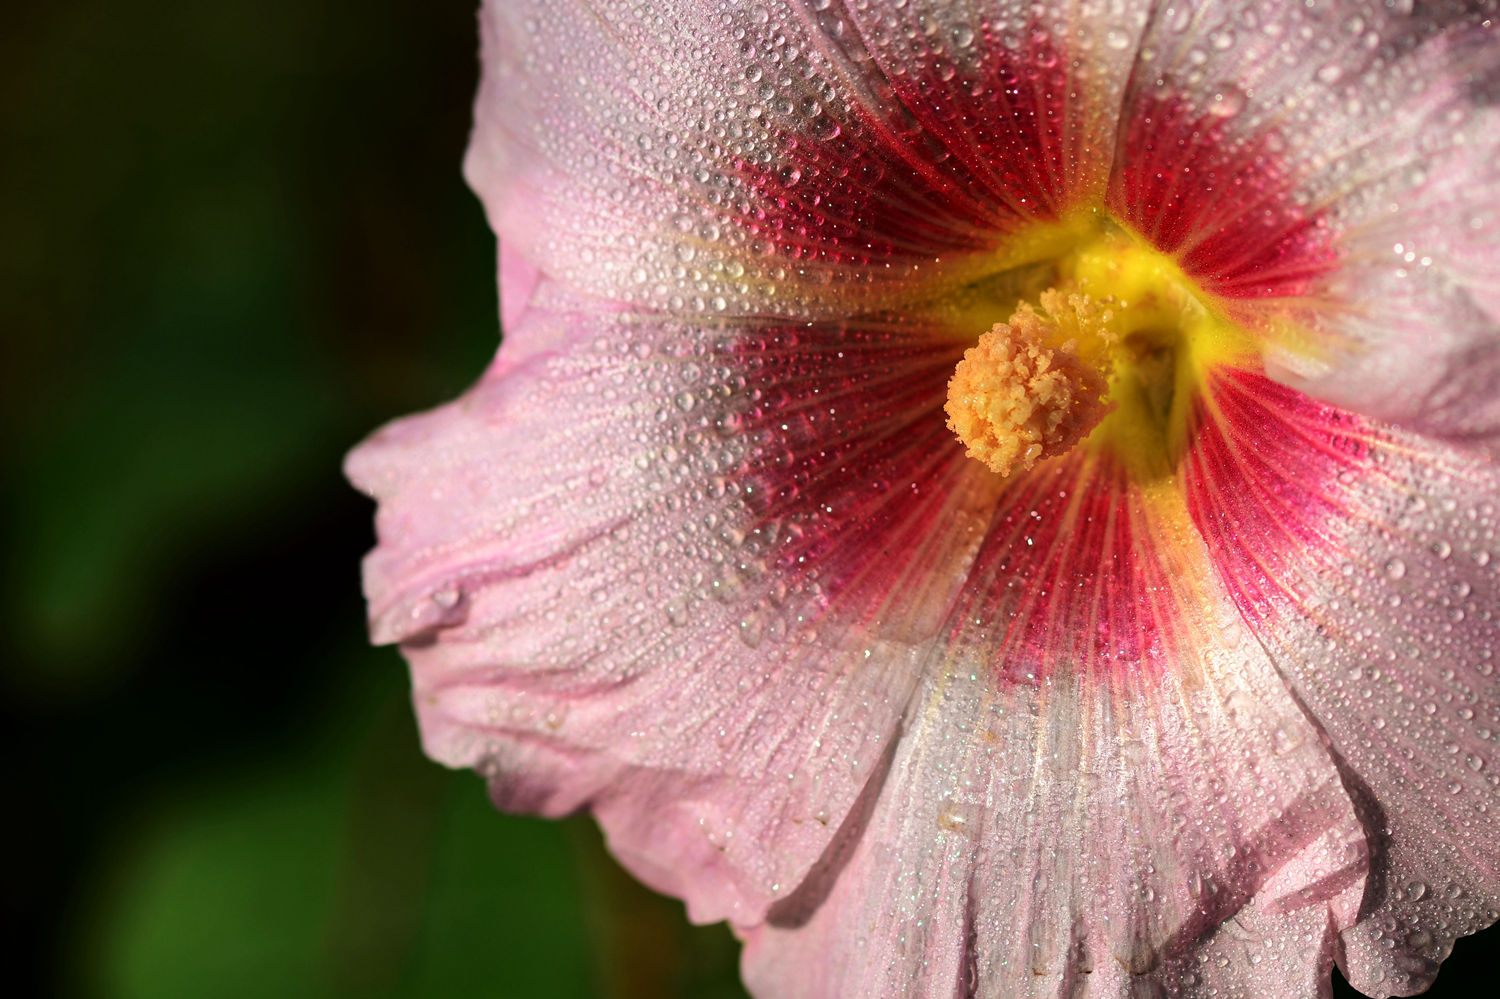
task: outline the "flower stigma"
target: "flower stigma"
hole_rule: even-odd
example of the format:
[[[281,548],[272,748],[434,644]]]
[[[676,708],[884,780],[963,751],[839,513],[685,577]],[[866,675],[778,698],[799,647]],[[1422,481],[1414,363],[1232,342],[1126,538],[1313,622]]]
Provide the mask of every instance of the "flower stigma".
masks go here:
[[[1255,351],[1250,336],[1224,317],[1223,311],[1172,259],[1113,225],[1083,240],[1056,260],[1052,287],[1037,295],[1037,306],[1022,300],[1006,322],[994,324],[964,355],[948,384],[947,425],[965,446],[967,454],[1003,477],[1027,471],[1040,462],[1080,447],[1111,453],[1136,477],[1149,481],[1169,474],[1187,441],[1193,409],[1206,373],[1218,364],[1241,363]]]

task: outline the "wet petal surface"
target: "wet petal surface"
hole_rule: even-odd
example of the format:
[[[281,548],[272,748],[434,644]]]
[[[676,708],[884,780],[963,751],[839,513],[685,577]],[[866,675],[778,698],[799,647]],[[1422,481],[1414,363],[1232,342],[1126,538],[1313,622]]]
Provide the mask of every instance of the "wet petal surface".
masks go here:
[[[1500,642],[1500,583],[1495,516],[1500,476],[1464,451],[1372,426],[1362,419],[1316,404],[1261,380],[1227,376],[1216,386],[1188,484],[1195,517],[1245,618],[1331,744],[1368,831],[1376,863],[1360,924],[1345,934],[1348,976],[1362,991],[1407,994],[1426,986],[1456,937],[1480,930],[1500,916],[1500,779],[1494,772],[1500,745],[1500,683],[1496,660]]]
[[[695,919],[731,918],[747,937],[747,978],[762,996],[1323,994],[1334,958],[1362,990],[1406,993],[1425,986],[1454,938],[1494,922],[1500,905],[1496,536],[1494,444],[1500,425],[1498,53],[1488,4],[807,2],[754,4],[488,3],[483,17],[485,73],[467,171],[500,235],[506,345],[481,383],[456,405],[390,427],[351,457],[351,477],[381,501],[380,544],[365,568],[376,639],[403,643],[430,754],[486,773],[501,806],[553,814],[592,808],[621,859],[649,884],[687,899]],[[970,461],[943,425],[948,376],[977,336],[1120,246],[1138,262],[1090,288],[1099,314],[1147,316],[1156,305],[1123,301],[1141,273],[1223,343],[1189,350],[1183,330],[1119,329],[1111,385],[1137,377],[1137,427],[1087,434],[1006,480]],[[1022,424],[1036,396],[1007,396]]]
[[[1287,697],[1265,653],[1245,631],[1223,593],[1192,587],[1158,595],[1161,616],[1177,625],[1152,651],[1172,666],[1166,673],[1138,669],[1131,656],[1085,662],[1086,641],[1054,650],[1038,649],[998,611],[1021,609],[1015,590],[981,609],[967,604],[956,612],[954,641],[930,664],[872,821],[837,878],[813,876],[804,909],[788,905],[749,935],[747,979],[763,995],[1138,996],[1157,986],[1177,995],[1270,994],[1290,966],[1307,982],[1327,973],[1335,930],[1354,921],[1364,880],[1366,849],[1361,828],[1313,726]],[[1160,553],[1174,571],[1205,558],[1202,549]],[[975,589],[1004,584],[979,567]],[[1075,564],[1057,549],[1041,563]]]
[[[1163,248],[1180,247],[1187,267],[1233,297],[1272,297],[1276,300],[1236,314],[1275,340],[1294,340],[1279,377],[1335,404],[1461,443],[1493,448],[1500,433],[1500,407],[1492,388],[1500,378],[1500,172],[1500,115],[1495,107],[1500,56],[1492,3],[1411,4],[1200,3],[1159,6],[1143,39],[1125,103],[1124,141],[1116,157],[1113,204]],[[1235,154],[1247,144],[1261,148],[1252,160]],[[1178,202],[1200,205],[1196,221]],[[1252,262],[1260,273],[1241,273]]]
[[[376,640],[401,642],[411,663],[427,749],[438,760],[491,773],[496,800],[507,807],[561,814],[589,805],[600,817],[618,854],[649,883],[689,898],[695,918],[753,920],[801,880],[884,758],[921,658],[976,541],[968,463],[910,395],[926,398],[951,365],[951,346],[935,351],[908,331],[770,329],[751,336],[628,315],[543,285],[521,324],[521,341],[549,346],[515,363],[505,359],[460,403],[388,427],[349,459],[352,478],[381,499],[380,546],[365,566]],[[862,361],[858,374],[810,396],[806,382],[829,356],[831,339],[845,359]]]

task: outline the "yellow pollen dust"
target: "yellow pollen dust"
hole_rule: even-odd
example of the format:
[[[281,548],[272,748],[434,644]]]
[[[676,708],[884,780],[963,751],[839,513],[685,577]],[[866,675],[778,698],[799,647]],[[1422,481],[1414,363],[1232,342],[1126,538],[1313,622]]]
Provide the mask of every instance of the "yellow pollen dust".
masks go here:
[[[1023,302],[1006,323],[998,323],[964,354],[948,384],[947,425],[965,446],[968,454],[1002,476],[1027,471],[1045,458],[1066,453],[1086,438],[1110,410],[1107,404],[1109,351],[1113,337],[1110,311],[1085,295],[1048,290],[1040,296],[1041,311]]]

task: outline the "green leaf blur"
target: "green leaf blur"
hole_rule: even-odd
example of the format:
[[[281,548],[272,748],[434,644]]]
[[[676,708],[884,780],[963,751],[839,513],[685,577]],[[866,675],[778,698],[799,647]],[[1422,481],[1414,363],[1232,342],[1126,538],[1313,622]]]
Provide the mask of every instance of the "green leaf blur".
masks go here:
[[[0,43],[0,113],[6,140],[0,250],[5,531],[5,734],[12,799],[4,844],[15,863],[5,904],[14,993],[124,998],[281,996],[737,997],[737,947],[725,929],[688,927],[679,904],[650,894],[617,870],[586,817],[556,824],[495,813],[478,778],[444,771],[421,755],[399,655],[366,646],[358,572],[374,508],[341,480],[341,455],[383,421],[447,400],[479,375],[498,342],[492,236],[458,173],[477,73],[474,3],[67,1],[13,12]]]

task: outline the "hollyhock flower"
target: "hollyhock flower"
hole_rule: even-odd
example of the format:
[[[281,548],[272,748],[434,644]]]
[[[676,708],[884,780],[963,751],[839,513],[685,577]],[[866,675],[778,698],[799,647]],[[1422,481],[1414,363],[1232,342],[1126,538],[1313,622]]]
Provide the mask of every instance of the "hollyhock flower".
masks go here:
[[[1487,3],[820,0],[666,1],[493,0],[482,14],[484,75],[467,171],[499,236],[503,347],[479,383],[457,403],[389,426],[350,456],[351,478],[379,501],[379,544],[365,565],[374,637],[406,652],[427,752],[486,775],[499,807],[557,815],[589,808],[621,862],[652,887],[685,898],[692,918],[733,922],[751,991],[763,997],[1325,995],[1333,961],[1363,992],[1408,994],[1426,987],[1455,938],[1495,922],[1500,902],[1500,684],[1496,676],[1500,398],[1500,48]]]

